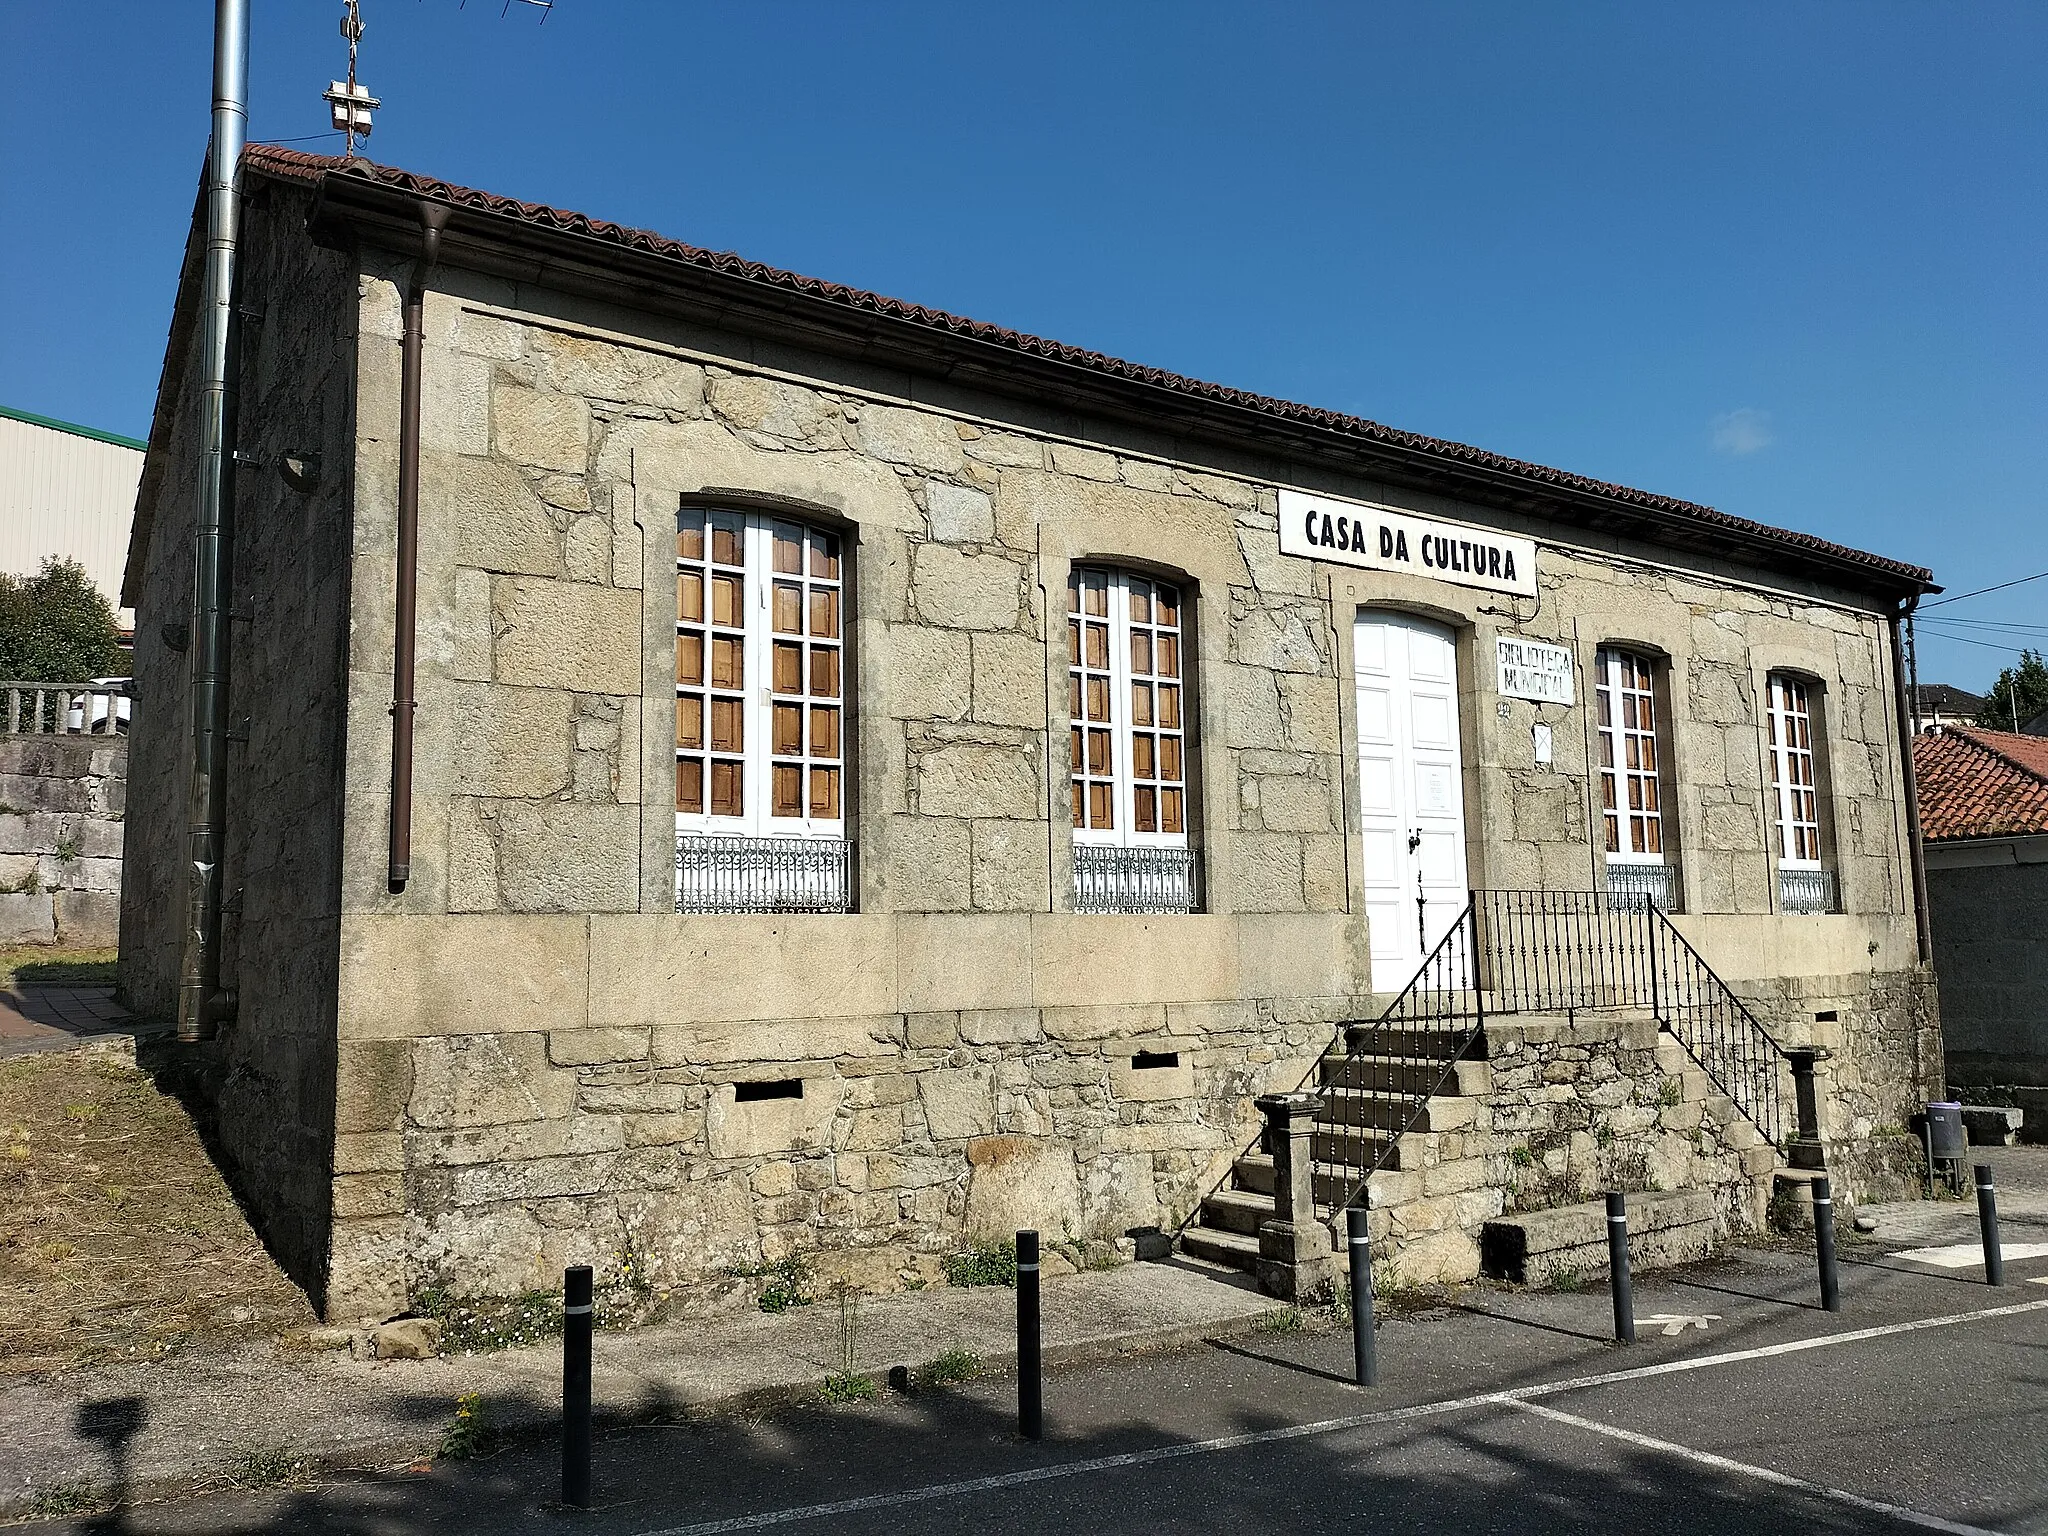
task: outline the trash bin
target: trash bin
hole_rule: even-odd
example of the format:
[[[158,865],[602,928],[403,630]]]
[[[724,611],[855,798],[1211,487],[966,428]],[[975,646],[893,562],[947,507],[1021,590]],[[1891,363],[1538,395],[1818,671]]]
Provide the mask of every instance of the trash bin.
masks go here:
[[[1968,1141],[1960,1103],[1931,1101],[1926,1107],[1923,1130],[1930,1185],[1938,1169],[1952,1188],[1959,1188],[1964,1164],[1968,1157]]]

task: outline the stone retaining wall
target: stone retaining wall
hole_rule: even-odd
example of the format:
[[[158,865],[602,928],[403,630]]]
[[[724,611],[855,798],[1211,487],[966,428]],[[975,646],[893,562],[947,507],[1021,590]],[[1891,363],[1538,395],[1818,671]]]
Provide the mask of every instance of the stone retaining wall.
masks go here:
[[[121,736],[0,735],[0,943],[113,947],[118,935],[128,752],[128,741]]]

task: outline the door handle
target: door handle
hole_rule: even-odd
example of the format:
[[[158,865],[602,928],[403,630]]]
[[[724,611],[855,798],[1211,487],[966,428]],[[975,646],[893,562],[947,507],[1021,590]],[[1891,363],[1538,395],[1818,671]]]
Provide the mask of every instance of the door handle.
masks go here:
[[[1418,849],[1422,840],[1419,830],[1411,828],[1407,842],[1408,851],[1412,853]]]

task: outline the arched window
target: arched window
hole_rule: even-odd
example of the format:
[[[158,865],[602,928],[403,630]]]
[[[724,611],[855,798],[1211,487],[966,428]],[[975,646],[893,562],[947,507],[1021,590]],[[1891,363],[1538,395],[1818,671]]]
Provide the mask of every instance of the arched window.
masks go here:
[[[1136,573],[1077,565],[1069,580],[1070,807],[1076,858],[1076,909],[1116,911],[1192,911],[1195,900],[1193,857],[1189,847],[1189,763],[1183,593],[1176,584]]]
[[[676,551],[676,808],[680,906],[690,910],[846,910],[845,807],[845,613],[841,537],[834,531],[767,514],[687,506],[679,510]]]
[[[1833,909],[1833,882],[1824,866],[1815,721],[1818,690],[1796,676],[1773,672],[1769,677],[1767,719],[1780,906],[1784,911],[1823,912]]]
[[[1654,667],[1649,658],[1619,648],[1603,647],[1596,654],[1596,694],[1603,835],[1610,893],[1646,898],[1667,909],[1673,905],[1674,890],[1667,855],[1662,765]]]

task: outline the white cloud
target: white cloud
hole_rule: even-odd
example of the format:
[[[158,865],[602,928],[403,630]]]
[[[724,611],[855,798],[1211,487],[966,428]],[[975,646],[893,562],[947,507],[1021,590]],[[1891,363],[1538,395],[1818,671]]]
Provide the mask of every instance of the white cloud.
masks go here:
[[[1711,421],[1712,443],[1717,451],[1736,456],[1743,456],[1757,452],[1770,445],[1774,440],[1769,413],[1752,408],[1745,407],[1716,415]]]

